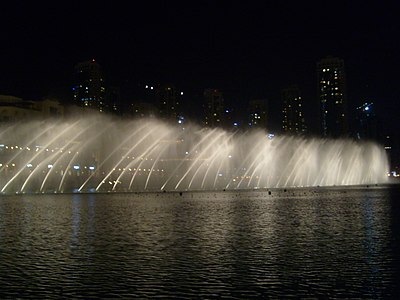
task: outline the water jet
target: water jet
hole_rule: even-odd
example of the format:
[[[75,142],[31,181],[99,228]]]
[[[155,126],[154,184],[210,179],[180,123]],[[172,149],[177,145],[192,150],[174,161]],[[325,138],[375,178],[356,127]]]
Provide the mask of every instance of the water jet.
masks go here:
[[[232,132],[217,128],[201,128],[194,124],[174,125],[155,119],[125,120],[114,120],[106,116],[87,116],[83,119],[59,121],[40,121],[3,125],[0,129],[0,190],[3,194],[26,193],[105,192],[169,191],[202,190],[236,190],[266,188],[308,187],[329,186],[372,185],[387,183],[388,160],[384,149],[377,143],[347,139],[323,139],[287,136],[276,136],[271,139],[264,131]]]

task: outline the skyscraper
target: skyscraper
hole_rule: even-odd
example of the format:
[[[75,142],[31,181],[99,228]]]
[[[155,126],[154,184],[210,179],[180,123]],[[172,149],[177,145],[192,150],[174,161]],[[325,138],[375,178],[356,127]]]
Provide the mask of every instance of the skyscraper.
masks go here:
[[[84,107],[92,108],[97,110],[103,112],[105,108],[105,90],[103,76],[100,65],[94,60],[78,63],[75,67],[75,83],[73,87],[73,91],[74,103],[79,106]]]
[[[337,137],[347,135],[348,133],[348,123],[346,89],[346,79],[345,75],[344,62],[342,59],[333,57],[328,57],[320,60],[317,64],[318,88],[318,93],[320,106],[321,128],[321,132],[323,136]]]
[[[165,84],[157,87],[157,92],[159,109],[159,113],[161,118],[166,119],[173,121],[177,121],[181,113],[180,111],[183,94],[183,92],[177,90],[175,86],[169,84]]]
[[[206,89],[204,92],[205,110],[205,114],[204,125],[211,127],[222,126],[224,123],[224,102],[223,95],[221,91],[217,89]]]
[[[249,126],[254,127],[265,129],[267,129],[268,114],[267,111],[267,100],[259,99],[257,100],[253,100],[249,101],[248,114],[248,122]]]
[[[122,113],[121,106],[121,95],[120,88],[115,86],[108,86],[106,90],[105,97],[105,108],[107,111],[118,115]]]
[[[284,132],[289,133],[293,133],[297,134],[301,133],[305,133],[307,129],[305,122],[304,113],[303,101],[299,87],[296,84],[282,90],[283,106],[282,112],[283,114],[283,121],[282,128]]]

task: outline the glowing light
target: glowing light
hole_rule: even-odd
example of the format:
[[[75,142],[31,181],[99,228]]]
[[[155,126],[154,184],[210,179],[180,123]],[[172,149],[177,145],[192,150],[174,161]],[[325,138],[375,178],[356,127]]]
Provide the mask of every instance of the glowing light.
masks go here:
[[[1,174],[2,189],[0,193],[26,192],[25,186],[34,192],[52,191],[69,192],[77,187],[79,191],[87,192],[94,188],[97,192],[108,191],[164,190],[219,190],[250,189],[262,187],[316,186],[351,185],[387,182],[388,162],[384,146],[371,143],[366,146],[362,143],[355,145],[355,141],[289,137],[261,131],[250,131],[245,135],[230,130],[203,128],[193,125],[186,128],[187,132],[182,132],[182,126],[173,126],[157,120],[139,121],[129,128],[116,121],[109,127],[104,126],[104,117],[97,117],[93,125],[93,119],[83,120],[77,128],[73,123],[68,130],[57,123],[53,125],[53,134],[48,137],[42,136],[43,127],[31,123],[23,124],[32,128],[24,141],[20,136],[12,145],[16,150],[16,146],[25,150],[27,145],[31,145],[33,138],[41,141],[42,146],[35,147],[41,152],[24,151],[23,155],[11,155],[15,153],[5,153],[4,157],[10,156],[5,162],[10,161],[8,170],[5,166]],[[1,151],[8,152],[3,140]],[[54,155],[62,149],[66,150],[63,155]],[[16,125],[16,132],[20,132],[19,126],[23,125]],[[396,174],[390,173],[390,177],[399,175],[397,170]],[[180,120],[185,123],[179,116],[174,123]],[[109,180],[114,185],[109,187]]]

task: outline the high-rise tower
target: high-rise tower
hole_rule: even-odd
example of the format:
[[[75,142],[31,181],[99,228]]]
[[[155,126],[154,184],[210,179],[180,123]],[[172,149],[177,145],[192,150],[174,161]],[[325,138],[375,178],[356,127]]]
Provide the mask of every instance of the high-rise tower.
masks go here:
[[[333,57],[328,57],[320,60],[317,64],[318,86],[318,92],[320,108],[321,126],[321,132],[323,136],[337,137],[347,135],[348,133],[348,123],[346,91],[346,79],[345,75],[344,62],[342,59]]]
[[[306,127],[304,115],[303,102],[300,90],[297,85],[293,85],[284,89],[282,93],[283,103],[283,107],[282,111],[283,115],[283,121],[282,128],[285,132],[298,134],[306,132]]]
[[[176,87],[170,84],[165,84],[157,87],[158,100],[159,108],[159,114],[161,118],[175,121],[179,119],[180,115],[181,104],[183,95],[183,92],[176,89]]]
[[[75,67],[75,83],[73,87],[73,91],[74,101],[78,106],[92,108],[102,112],[105,110],[105,90],[103,76],[100,65],[94,60],[78,63]]]
[[[217,89],[204,89],[205,110],[205,114],[204,125],[211,127],[216,127],[221,126],[224,122],[224,102],[223,95],[221,91]]]
[[[248,125],[252,127],[262,128],[263,129],[267,129],[268,121],[268,116],[267,103],[268,103],[266,99],[256,99],[258,100],[253,100],[249,101],[248,110]]]

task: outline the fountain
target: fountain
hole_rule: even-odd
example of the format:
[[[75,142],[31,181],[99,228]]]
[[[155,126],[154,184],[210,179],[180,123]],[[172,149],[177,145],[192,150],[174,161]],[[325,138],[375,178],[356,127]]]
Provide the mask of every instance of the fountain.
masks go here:
[[[78,120],[62,121],[34,121],[3,125],[0,129],[0,190],[2,194],[29,193],[101,192],[163,191],[245,189],[286,187],[335,186],[378,184],[387,182],[388,161],[384,150],[377,144],[370,142],[358,142],[348,139],[335,140],[285,136],[271,137],[261,130],[245,132],[236,131],[232,132],[219,129],[201,128],[195,125],[175,126],[155,119],[139,120],[113,120],[105,116],[87,116]]]

